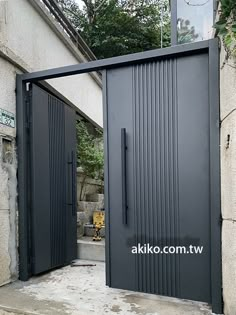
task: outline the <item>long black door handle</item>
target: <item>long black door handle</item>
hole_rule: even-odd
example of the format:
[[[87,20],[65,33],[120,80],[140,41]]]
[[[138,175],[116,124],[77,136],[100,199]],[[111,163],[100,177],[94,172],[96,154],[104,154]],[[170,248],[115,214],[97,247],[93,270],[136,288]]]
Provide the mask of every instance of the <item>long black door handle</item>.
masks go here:
[[[125,128],[121,128],[121,160],[122,178],[122,220],[123,224],[127,224],[127,212],[128,208],[127,201],[127,168],[126,153],[127,149],[126,136],[126,130]]]
[[[72,214],[73,216],[76,215],[76,195],[75,188],[76,190],[75,179],[76,176],[75,171],[75,160],[74,153],[72,150],[71,155],[71,157],[69,162],[68,163],[71,167],[71,197],[70,195],[71,200],[70,201],[67,205],[71,206],[72,208]]]
[[[76,215],[76,183],[75,181],[76,177],[75,160],[75,155],[73,150],[71,153],[72,169],[72,215]]]

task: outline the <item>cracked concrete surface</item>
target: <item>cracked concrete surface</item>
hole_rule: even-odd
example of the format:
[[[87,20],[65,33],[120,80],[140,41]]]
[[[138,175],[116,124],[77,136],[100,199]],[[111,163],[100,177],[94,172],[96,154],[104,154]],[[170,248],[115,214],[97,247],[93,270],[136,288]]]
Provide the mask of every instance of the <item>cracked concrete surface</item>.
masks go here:
[[[211,311],[207,304],[181,300],[117,289],[113,289],[105,286],[105,264],[101,262],[96,262],[96,267],[72,267],[68,266],[34,278],[27,282],[18,281],[0,288],[0,309],[17,314],[54,315],[58,314],[83,315],[107,315],[111,314],[118,315],[210,315]],[[80,261],[80,263],[90,263],[87,261]],[[0,311],[0,315],[5,314]]]

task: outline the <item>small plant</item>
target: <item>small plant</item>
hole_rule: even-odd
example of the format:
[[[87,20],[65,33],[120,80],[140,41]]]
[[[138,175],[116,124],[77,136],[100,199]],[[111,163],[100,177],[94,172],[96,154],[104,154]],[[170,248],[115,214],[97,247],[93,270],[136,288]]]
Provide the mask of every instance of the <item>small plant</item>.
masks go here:
[[[221,5],[219,14],[219,18],[218,22],[215,23],[215,27],[218,32],[218,35],[222,37],[222,40],[227,54],[226,59],[227,59],[231,56],[232,56],[236,57],[236,1],[234,0],[220,0]]]
[[[95,179],[101,180],[102,182],[104,175],[104,155],[103,148],[101,144],[103,134],[100,130],[96,129],[96,135],[91,134],[88,129],[87,124],[83,120],[77,121],[77,166],[81,167],[83,171],[84,175],[81,186],[80,197],[80,201],[82,198],[83,191],[85,184],[87,176],[88,177]]]

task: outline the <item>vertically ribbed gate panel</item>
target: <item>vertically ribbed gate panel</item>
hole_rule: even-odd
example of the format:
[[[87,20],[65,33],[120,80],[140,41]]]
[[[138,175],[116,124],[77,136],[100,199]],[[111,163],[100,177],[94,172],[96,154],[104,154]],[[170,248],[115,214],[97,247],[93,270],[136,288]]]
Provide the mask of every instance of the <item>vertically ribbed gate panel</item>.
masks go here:
[[[135,223],[137,239],[137,243],[163,246],[176,246],[179,226],[178,203],[178,161],[177,146],[178,124],[176,102],[176,70],[176,60],[168,60],[135,66],[133,69],[133,121],[134,163],[134,185],[135,189],[134,198]],[[179,296],[179,256],[171,255],[137,255],[138,281],[138,289],[142,291],[172,296]],[[149,213],[142,211],[147,208]]]
[[[50,175],[50,235],[52,247],[51,254],[51,262],[53,266],[63,265],[66,251],[66,241],[65,236],[67,232],[65,223],[66,221],[66,213],[64,210],[66,203],[66,194],[65,167],[66,163],[65,158],[65,106],[63,102],[48,94],[49,126],[49,141]]]
[[[208,54],[193,55],[193,56],[166,58],[159,60],[116,69],[107,70],[106,89],[108,141],[109,203],[109,232],[110,286],[170,296],[210,302],[211,298],[210,287],[210,166],[209,133],[210,129],[208,83]],[[162,251],[165,246],[185,246],[188,251],[190,246],[203,246],[203,254],[131,254],[132,247],[139,245],[159,246]]]
[[[58,98],[37,86],[33,84],[30,88],[30,125],[29,132],[31,141],[30,166],[32,171],[31,178],[31,184],[32,194],[29,202],[30,214],[29,219],[31,230],[31,244],[30,248],[32,257],[30,268],[31,274],[38,274],[59,266],[62,266],[69,263],[76,258],[77,248],[76,221],[76,160],[75,156],[76,148],[76,128],[75,111]]]

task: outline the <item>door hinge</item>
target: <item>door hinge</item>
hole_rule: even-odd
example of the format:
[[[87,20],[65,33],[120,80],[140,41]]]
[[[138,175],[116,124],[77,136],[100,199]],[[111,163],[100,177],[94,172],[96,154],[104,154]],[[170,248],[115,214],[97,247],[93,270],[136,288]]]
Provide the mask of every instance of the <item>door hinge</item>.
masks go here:
[[[220,214],[219,218],[219,222],[220,226],[222,226],[223,220],[222,214]]]
[[[30,128],[31,120],[31,107],[30,109],[31,101],[31,90],[27,91],[26,90],[25,99],[25,125],[26,129],[29,129]]]
[[[30,272],[31,274],[34,269],[35,263],[35,258],[33,255],[30,260],[29,268]]]

